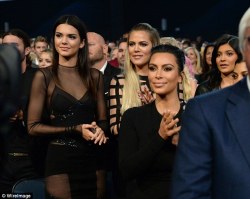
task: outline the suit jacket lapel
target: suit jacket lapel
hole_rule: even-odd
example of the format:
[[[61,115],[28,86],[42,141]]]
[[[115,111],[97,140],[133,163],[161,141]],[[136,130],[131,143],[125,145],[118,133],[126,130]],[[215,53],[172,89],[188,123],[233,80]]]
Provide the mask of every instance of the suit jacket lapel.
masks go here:
[[[250,166],[250,94],[248,89],[247,86],[246,77],[244,80],[240,82],[232,88],[232,93],[229,97],[227,103],[228,101],[227,112],[227,116],[231,124],[234,134],[235,132],[236,138],[237,138],[242,151],[245,156],[249,166]]]
[[[107,62],[107,65],[104,71],[104,75],[108,76],[111,75],[111,67]]]

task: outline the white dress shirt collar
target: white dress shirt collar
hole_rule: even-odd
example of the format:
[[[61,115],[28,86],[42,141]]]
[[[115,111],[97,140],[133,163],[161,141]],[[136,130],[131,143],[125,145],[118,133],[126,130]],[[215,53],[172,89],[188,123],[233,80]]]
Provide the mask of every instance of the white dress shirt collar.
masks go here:
[[[102,68],[100,70],[104,75],[104,72],[107,66],[107,61],[106,61]]]

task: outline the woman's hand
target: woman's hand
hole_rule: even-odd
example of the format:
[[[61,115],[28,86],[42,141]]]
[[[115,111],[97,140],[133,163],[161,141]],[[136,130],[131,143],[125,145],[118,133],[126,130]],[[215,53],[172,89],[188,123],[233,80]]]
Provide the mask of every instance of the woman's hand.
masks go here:
[[[22,110],[18,110],[15,114],[15,115],[9,118],[10,122],[14,122],[18,120],[23,120],[23,111]]]
[[[91,140],[95,141],[94,142],[94,144],[100,143],[99,144],[99,145],[104,144],[106,143],[108,139],[105,135],[104,131],[95,123],[97,122],[92,122],[91,125],[93,126],[92,131],[94,135]]]
[[[179,119],[178,118],[174,119],[175,113],[169,112],[171,111],[167,111],[163,113],[162,119],[160,124],[159,133],[159,134],[165,141],[168,137],[173,136],[172,143],[176,145],[178,144],[178,132],[179,132],[181,128],[180,125],[178,128],[177,124],[179,121]]]
[[[140,91],[138,91],[138,96],[140,99],[143,105],[147,104],[155,100],[155,98],[152,93],[147,86],[142,86],[142,90]]]
[[[98,145],[104,144],[106,143],[108,138],[105,136],[104,131],[95,123],[97,122],[93,122],[90,124],[82,124],[81,126],[81,130],[82,136],[85,140],[89,141],[93,141],[95,145],[96,144],[100,144]]]

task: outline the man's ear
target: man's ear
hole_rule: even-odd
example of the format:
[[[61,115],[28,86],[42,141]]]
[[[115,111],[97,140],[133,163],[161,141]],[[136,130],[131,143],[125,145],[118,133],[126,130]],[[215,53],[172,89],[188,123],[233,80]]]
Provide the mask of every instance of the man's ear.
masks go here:
[[[103,46],[103,52],[106,56],[108,53],[108,46],[109,45],[105,44]]]
[[[26,47],[25,50],[25,56],[26,56],[31,52],[31,48],[30,47]]]

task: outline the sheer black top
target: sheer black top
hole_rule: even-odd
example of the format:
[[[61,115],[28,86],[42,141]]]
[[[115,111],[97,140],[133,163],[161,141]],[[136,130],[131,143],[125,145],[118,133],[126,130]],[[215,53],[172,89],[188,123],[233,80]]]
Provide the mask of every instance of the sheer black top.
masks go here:
[[[45,68],[38,71],[35,76],[32,86],[28,116],[28,129],[31,134],[57,134],[57,137],[65,136],[66,127],[72,126],[85,123],[90,123],[94,121],[105,131],[107,127],[106,114],[106,106],[104,97],[103,82],[103,76],[97,69],[91,69],[91,77],[97,89],[95,96],[87,89],[80,76],[77,67],[69,68],[71,67],[65,67],[58,65],[58,78],[55,78],[51,68]],[[44,108],[47,108],[51,116],[51,125],[45,124],[41,121],[41,115]],[[75,137],[75,134],[70,135]],[[79,135],[81,137],[80,132]]]

